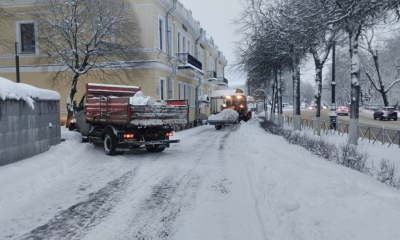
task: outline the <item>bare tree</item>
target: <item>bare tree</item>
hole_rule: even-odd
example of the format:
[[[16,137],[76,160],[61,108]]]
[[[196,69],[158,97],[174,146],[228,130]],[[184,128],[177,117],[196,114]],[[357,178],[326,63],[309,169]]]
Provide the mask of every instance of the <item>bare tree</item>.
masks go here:
[[[134,10],[127,0],[37,0],[34,15],[38,25],[38,32],[40,52],[46,57],[38,58],[37,64],[45,63],[60,66],[52,78],[54,84],[59,83],[67,78],[70,86],[70,92],[66,104],[68,112],[66,125],[68,126],[73,113],[72,101],[77,90],[77,83],[81,76],[91,74],[102,81],[128,83],[137,72],[146,56],[140,49],[142,48],[141,39],[141,31],[138,18]]]
[[[382,69],[379,50],[377,46],[373,46],[373,42],[375,35],[374,29],[371,29],[369,34],[365,33],[362,38],[364,45],[360,45],[360,47],[368,52],[372,57],[373,62],[374,66],[373,70],[373,74],[363,65],[363,69],[371,84],[377,91],[381,94],[383,102],[385,106],[389,106],[388,93],[396,84],[400,82],[400,79],[396,79],[393,81],[388,83],[388,81],[383,79],[385,78],[382,73]],[[386,63],[384,67],[386,67],[392,62],[396,62],[392,60]],[[396,72],[396,69],[391,68],[393,72]],[[386,84],[390,85],[386,88]],[[396,57],[392,55],[391,57]]]
[[[360,91],[360,71],[359,48],[359,39],[364,29],[374,25],[386,17],[388,12],[395,10],[398,10],[398,5],[392,0],[368,1],[370,0],[337,0],[332,4],[335,4],[335,8],[336,14],[334,18],[332,18],[331,23],[340,24],[347,33],[349,41],[349,48],[351,63],[351,96],[349,136],[349,143],[356,145],[358,144],[358,123],[359,113]]]

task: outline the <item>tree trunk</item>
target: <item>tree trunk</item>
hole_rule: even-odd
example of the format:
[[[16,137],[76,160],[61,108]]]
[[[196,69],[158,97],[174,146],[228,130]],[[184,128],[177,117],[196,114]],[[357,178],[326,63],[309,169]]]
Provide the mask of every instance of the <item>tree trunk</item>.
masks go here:
[[[382,85],[380,90],[379,92],[381,93],[383,100],[385,108],[386,107],[390,106],[389,105],[389,103],[387,93],[385,90],[385,89],[384,85]]]
[[[276,79],[274,78],[272,90],[273,90],[272,95],[271,111],[270,118],[269,120],[274,122],[275,120],[275,113],[276,97]]]
[[[281,128],[283,125],[283,118],[282,101],[282,89],[281,85],[282,79],[282,71],[283,70],[279,69],[279,80],[278,77],[278,71],[276,71],[277,86],[277,90],[278,106],[278,124]]]
[[[348,31],[350,43],[351,70],[351,97],[350,114],[349,137],[349,144],[357,145],[359,136],[358,130],[359,108],[360,85],[359,83],[360,69],[359,60],[358,45],[358,41],[361,30],[362,25],[358,25],[354,26],[348,27]]]
[[[314,105],[317,105],[314,109],[314,134],[320,136],[320,116],[321,102],[322,82],[322,68],[323,66],[319,61],[315,60],[316,75],[315,84],[316,82],[315,88],[314,101]]]
[[[301,104],[300,97],[300,67],[296,57],[294,55],[293,58],[292,68],[293,84],[293,95],[294,101],[293,99],[294,104],[293,111],[293,118],[294,128],[295,132],[297,130],[301,131],[301,126],[300,105]]]
[[[73,115],[73,107],[72,103],[74,98],[75,93],[77,92],[76,87],[79,76],[78,74],[74,74],[69,95],[67,99],[66,104],[68,115],[67,113],[66,125],[64,125],[68,128],[70,124],[71,119]]]

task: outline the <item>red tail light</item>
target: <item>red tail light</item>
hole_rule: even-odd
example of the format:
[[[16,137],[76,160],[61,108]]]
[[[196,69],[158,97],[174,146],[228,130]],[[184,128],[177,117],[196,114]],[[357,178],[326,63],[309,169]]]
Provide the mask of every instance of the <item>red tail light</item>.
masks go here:
[[[382,111],[382,113],[386,113],[388,111]]]
[[[124,134],[124,138],[129,139],[130,139],[134,138],[134,134]]]
[[[174,133],[172,132],[170,133],[166,133],[166,135],[167,137],[172,136],[174,136]]]
[[[398,113],[397,109],[396,111],[395,109],[394,113]]]

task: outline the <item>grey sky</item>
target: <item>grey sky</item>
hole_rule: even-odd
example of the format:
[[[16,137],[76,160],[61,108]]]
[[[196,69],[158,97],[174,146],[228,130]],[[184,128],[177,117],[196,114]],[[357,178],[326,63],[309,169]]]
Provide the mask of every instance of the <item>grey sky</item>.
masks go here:
[[[237,18],[242,9],[242,7],[239,0],[186,0],[179,0],[186,8],[192,10],[193,16],[197,21],[200,21],[202,29],[206,30],[208,35],[213,37],[215,43],[218,47],[220,51],[222,51],[228,61],[228,65],[225,71],[225,76],[228,80],[230,85],[239,85],[245,83],[245,76],[242,76],[238,73],[233,73],[229,69],[229,65],[235,62],[234,46],[234,42],[240,39],[234,35],[235,27],[231,22],[236,18]]]

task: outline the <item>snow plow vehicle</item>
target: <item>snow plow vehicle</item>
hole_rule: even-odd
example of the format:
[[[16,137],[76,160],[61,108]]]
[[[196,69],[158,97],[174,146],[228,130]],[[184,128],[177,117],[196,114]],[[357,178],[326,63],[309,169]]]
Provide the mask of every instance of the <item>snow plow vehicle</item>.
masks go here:
[[[186,126],[188,121],[188,108],[186,100],[156,100],[150,97],[146,97],[140,90],[140,87],[133,86],[113,85],[88,83],[86,86],[86,92],[77,106],[74,100],[74,113],[75,115],[71,121],[70,130],[76,129],[85,138],[92,142],[99,142],[103,143],[105,154],[112,155],[120,154],[131,149],[144,147],[150,152],[160,152],[169,147],[171,143],[179,143],[179,140],[170,140],[169,137],[173,135],[173,126]]]
[[[208,123],[211,125],[215,125],[216,130],[220,130],[224,126],[232,124],[236,124],[243,120],[247,122],[247,121],[251,119],[252,113],[248,108],[247,103],[247,97],[240,88],[235,90],[218,90],[211,93],[210,97],[211,107],[211,111],[212,115],[208,117]]]

